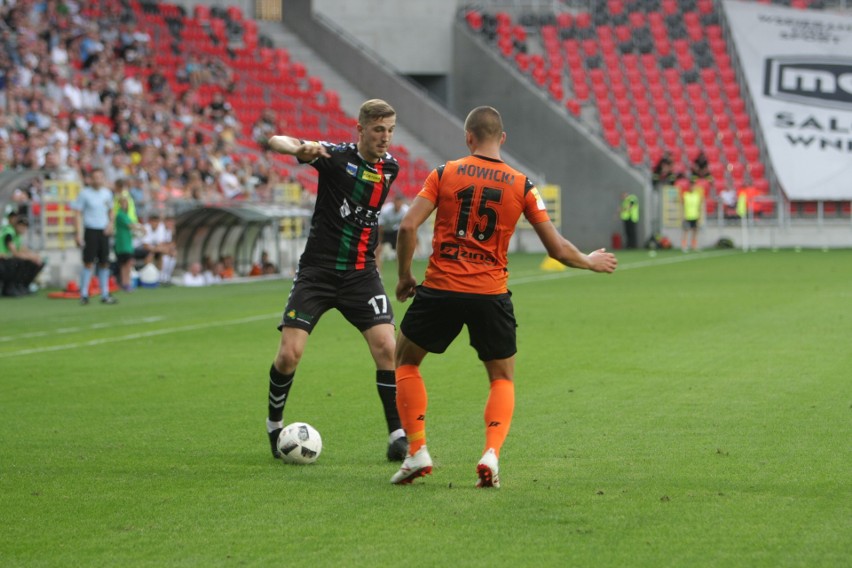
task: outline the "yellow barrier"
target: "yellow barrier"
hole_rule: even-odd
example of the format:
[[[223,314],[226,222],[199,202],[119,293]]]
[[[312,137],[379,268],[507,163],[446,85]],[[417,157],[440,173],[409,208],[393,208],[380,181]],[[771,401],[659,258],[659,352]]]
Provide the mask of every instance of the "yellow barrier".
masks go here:
[[[555,226],[559,227],[561,224],[561,186],[554,184],[545,184],[537,188],[541,197],[545,204],[549,216]],[[531,226],[522,215],[519,223],[519,227],[526,228],[530,228]]]
[[[75,237],[76,233],[76,212],[71,209],[70,204],[77,198],[80,188],[79,183],[51,180],[44,180],[42,195],[41,222],[43,237],[43,245],[45,249],[57,249],[61,250],[76,247]]]

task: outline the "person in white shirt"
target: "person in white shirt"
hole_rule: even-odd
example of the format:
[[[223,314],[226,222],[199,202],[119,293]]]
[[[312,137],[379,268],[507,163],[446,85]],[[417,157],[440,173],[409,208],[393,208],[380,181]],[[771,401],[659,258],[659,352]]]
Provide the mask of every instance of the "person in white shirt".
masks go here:
[[[238,177],[236,174],[236,165],[230,162],[225,165],[225,169],[219,174],[219,181],[220,189],[226,199],[233,199],[242,194],[243,189],[242,188]]]
[[[376,256],[377,267],[381,272],[381,267],[385,245],[388,243],[395,254],[396,248],[396,244],[399,227],[402,220],[410,207],[403,196],[398,193],[394,195],[393,200],[385,203],[382,208],[379,218],[379,229],[380,231],[379,246]]]
[[[191,263],[188,271],[183,274],[183,285],[189,287],[199,287],[207,285],[207,281],[202,272],[201,264],[198,262]]]
[[[170,283],[176,262],[176,249],[173,239],[173,232],[171,228],[173,220],[165,220],[158,215],[153,217],[152,221],[145,224],[145,235],[142,239],[142,247],[148,254],[149,259],[160,269],[160,283]]]
[[[726,186],[719,194],[720,199],[723,207],[723,214],[726,219],[733,219],[738,218],[736,207],[737,205],[737,193],[732,186]]]
[[[134,75],[127,75],[122,84],[122,90],[124,94],[131,96],[138,96],[144,94],[144,87],[141,81]]]

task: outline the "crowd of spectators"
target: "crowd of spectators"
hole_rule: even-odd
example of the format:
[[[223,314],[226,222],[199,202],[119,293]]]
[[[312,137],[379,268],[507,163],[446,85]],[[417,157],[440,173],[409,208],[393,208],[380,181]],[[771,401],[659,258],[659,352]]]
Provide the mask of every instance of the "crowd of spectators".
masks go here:
[[[109,184],[125,183],[134,199],[139,218],[174,213],[175,204],[205,204],[235,200],[265,201],[271,198],[271,187],[281,180],[273,162],[253,140],[246,149],[238,144],[243,129],[227,100],[235,80],[227,63],[215,57],[186,54],[176,76],[182,87],[175,90],[155,61],[156,51],[175,47],[156,43],[138,23],[127,3],[116,1],[100,2],[99,19],[85,15],[86,3],[75,0],[17,0],[0,3],[0,169],[42,169],[48,179],[82,182],[89,171],[101,167]],[[272,109],[264,111],[253,130],[257,142],[280,126]],[[28,195],[33,202],[40,200],[37,181]],[[213,89],[212,99],[205,103],[200,90]]]

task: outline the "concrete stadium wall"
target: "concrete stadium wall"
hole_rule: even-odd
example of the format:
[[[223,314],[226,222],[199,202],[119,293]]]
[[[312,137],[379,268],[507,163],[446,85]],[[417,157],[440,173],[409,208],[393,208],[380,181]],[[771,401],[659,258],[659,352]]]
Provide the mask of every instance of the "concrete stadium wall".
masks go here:
[[[334,23],[318,14],[313,13],[310,0],[288,0],[286,17],[284,25],[307,44],[343,77],[368,96],[387,99],[404,119],[408,129],[416,133],[420,139],[438,155],[445,159],[466,152],[462,132],[462,124],[457,118],[450,115],[421,88],[407,79],[395,69],[384,66],[384,62],[373,55],[371,51],[353,43],[354,39],[343,30],[335,27]]]
[[[458,0],[357,0],[313,0],[313,12],[322,15],[375,53],[381,53],[383,58],[406,75],[446,75],[451,67],[452,52],[450,38],[451,23],[455,16]],[[196,4],[221,7],[238,6],[246,17],[256,17],[256,0],[171,0],[175,4],[182,5],[190,14]],[[281,11],[284,22],[289,22],[293,14],[302,10],[301,3],[288,0],[281,0]]]
[[[384,0],[313,0],[313,11],[331,20],[339,28],[343,29],[406,75],[446,75],[451,67],[452,51],[451,36],[451,24],[455,16],[458,0],[395,0],[391,2]],[[289,0],[285,4],[285,10],[289,10]]]
[[[562,233],[581,248],[610,246],[612,232],[622,232],[617,213],[622,191],[633,192],[645,203],[650,190],[650,182],[589,135],[558,106],[506,63],[491,49],[483,45],[459,22],[454,27],[454,55],[451,88],[453,109],[460,111],[484,104],[496,107],[503,116],[507,139],[506,145],[514,155],[534,169],[525,172],[538,183],[545,182],[559,185],[562,189]],[[640,231],[640,242],[647,237],[647,231]]]

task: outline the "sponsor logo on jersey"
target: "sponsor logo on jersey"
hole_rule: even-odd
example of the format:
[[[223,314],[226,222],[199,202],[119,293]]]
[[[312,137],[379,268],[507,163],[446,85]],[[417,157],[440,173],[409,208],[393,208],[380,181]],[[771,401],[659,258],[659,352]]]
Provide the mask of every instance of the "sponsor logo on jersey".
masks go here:
[[[439,253],[440,258],[449,260],[479,264],[494,265],[498,263],[494,257],[484,252],[472,250],[463,247],[456,243],[449,242],[445,242],[440,244]]]
[[[361,175],[361,179],[372,183],[381,182],[382,178],[378,173],[371,172],[364,170]]]
[[[350,204],[348,200],[344,199],[339,209],[341,218],[348,219],[353,223],[361,227],[373,227],[378,226],[378,219],[380,214],[380,210],[370,208],[365,206],[354,204]]]

